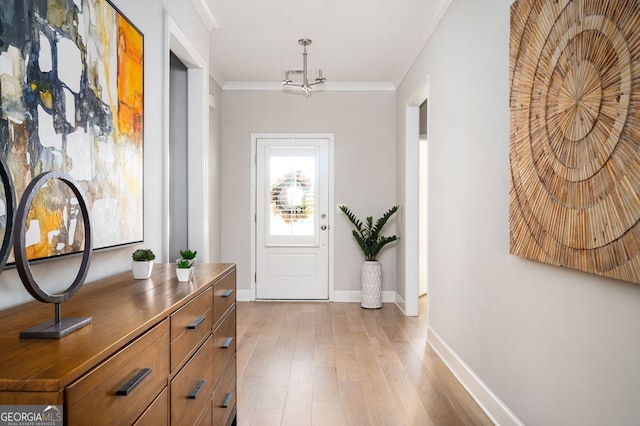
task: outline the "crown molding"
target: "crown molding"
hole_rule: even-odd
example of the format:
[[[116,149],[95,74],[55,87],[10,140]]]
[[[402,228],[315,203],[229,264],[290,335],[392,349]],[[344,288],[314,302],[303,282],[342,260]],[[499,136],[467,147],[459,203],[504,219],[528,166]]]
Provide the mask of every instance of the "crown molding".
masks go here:
[[[194,6],[200,17],[204,23],[209,33],[218,28],[218,24],[211,10],[207,4],[205,0],[191,0],[192,5]]]
[[[315,92],[342,91],[395,91],[396,87],[391,82],[326,82],[322,88],[314,88],[311,93]],[[234,82],[226,81],[221,89],[228,91],[284,91],[297,92],[296,88],[284,88],[280,82]]]
[[[396,77],[393,81],[394,87],[399,87],[399,86],[420,54],[451,4],[453,0],[440,0],[434,8],[433,12],[429,14],[423,26],[422,25],[423,30],[420,37],[416,38],[415,42],[410,52],[399,71]]]

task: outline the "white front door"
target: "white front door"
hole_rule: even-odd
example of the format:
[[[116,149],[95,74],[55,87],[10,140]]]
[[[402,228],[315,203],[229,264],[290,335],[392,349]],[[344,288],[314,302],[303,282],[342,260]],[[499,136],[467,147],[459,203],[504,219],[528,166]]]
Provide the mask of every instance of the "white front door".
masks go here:
[[[256,299],[269,299],[329,300],[329,246],[328,242],[329,210],[329,141],[325,138],[299,138],[283,139],[257,138],[256,143],[256,182]]]

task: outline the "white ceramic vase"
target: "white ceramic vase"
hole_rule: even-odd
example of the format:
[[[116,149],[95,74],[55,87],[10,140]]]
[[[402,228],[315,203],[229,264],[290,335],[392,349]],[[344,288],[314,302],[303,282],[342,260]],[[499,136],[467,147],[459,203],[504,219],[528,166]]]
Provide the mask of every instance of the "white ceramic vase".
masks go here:
[[[176,275],[179,282],[186,282],[190,281],[193,275],[193,266],[189,268],[177,268],[176,266]]]
[[[382,307],[382,275],[380,262],[376,261],[365,261],[362,266],[361,275],[361,307],[368,309],[377,309]]]
[[[153,261],[132,261],[132,271],[134,279],[148,279],[152,273],[153,265]]]

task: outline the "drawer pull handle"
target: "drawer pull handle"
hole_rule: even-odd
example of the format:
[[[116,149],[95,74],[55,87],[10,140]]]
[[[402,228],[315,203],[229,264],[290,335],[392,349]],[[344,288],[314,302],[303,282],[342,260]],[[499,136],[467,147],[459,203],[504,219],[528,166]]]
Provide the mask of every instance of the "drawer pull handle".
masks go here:
[[[152,369],[149,368],[142,369],[127,381],[121,388],[116,391],[116,395],[123,396],[127,396],[151,373]]]
[[[196,329],[206,318],[206,316],[200,316],[193,322],[187,326],[187,329]]]
[[[233,292],[235,290],[231,289],[226,290],[224,293],[223,293],[221,297],[226,298],[230,296]]]
[[[230,346],[233,340],[233,337],[230,337],[226,338],[221,348],[226,349],[228,349]]]
[[[228,408],[229,404],[230,404],[234,394],[232,393],[227,393],[224,401],[222,405],[222,408]]]
[[[191,399],[196,399],[203,387],[206,382],[206,380],[200,380],[196,385],[191,394],[189,394],[188,398]]]

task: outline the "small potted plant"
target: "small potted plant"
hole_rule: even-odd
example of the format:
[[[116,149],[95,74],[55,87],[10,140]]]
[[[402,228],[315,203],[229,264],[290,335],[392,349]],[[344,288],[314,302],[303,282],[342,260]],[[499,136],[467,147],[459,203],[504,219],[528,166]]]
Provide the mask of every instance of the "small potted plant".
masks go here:
[[[380,218],[374,223],[373,217],[367,216],[365,224],[361,221],[344,205],[340,205],[340,209],[355,227],[351,232],[364,253],[365,259],[361,272],[361,308],[376,309],[382,307],[382,277],[381,264],[376,260],[377,254],[381,251],[383,247],[397,239],[395,235],[389,237],[380,235],[382,229],[392,215],[398,210],[398,206],[392,207]]]
[[[188,249],[184,249],[179,251],[181,257],[176,260],[176,274],[178,281],[183,282],[187,282],[191,280],[195,266],[195,260],[198,252]]]
[[[189,265],[191,266],[195,266],[195,260],[197,255],[197,251],[194,251],[189,249],[179,250],[180,257],[181,256],[179,260],[185,260],[189,261]]]
[[[176,275],[179,282],[187,282],[191,280],[193,272],[193,267],[190,261],[186,259],[178,259],[176,263]]]
[[[138,249],[133,252],[132,257],[132,270],[134,279],[147,279],[150,277],[153,267],[153,261],[155,258],[155,254],[149,249]]]

